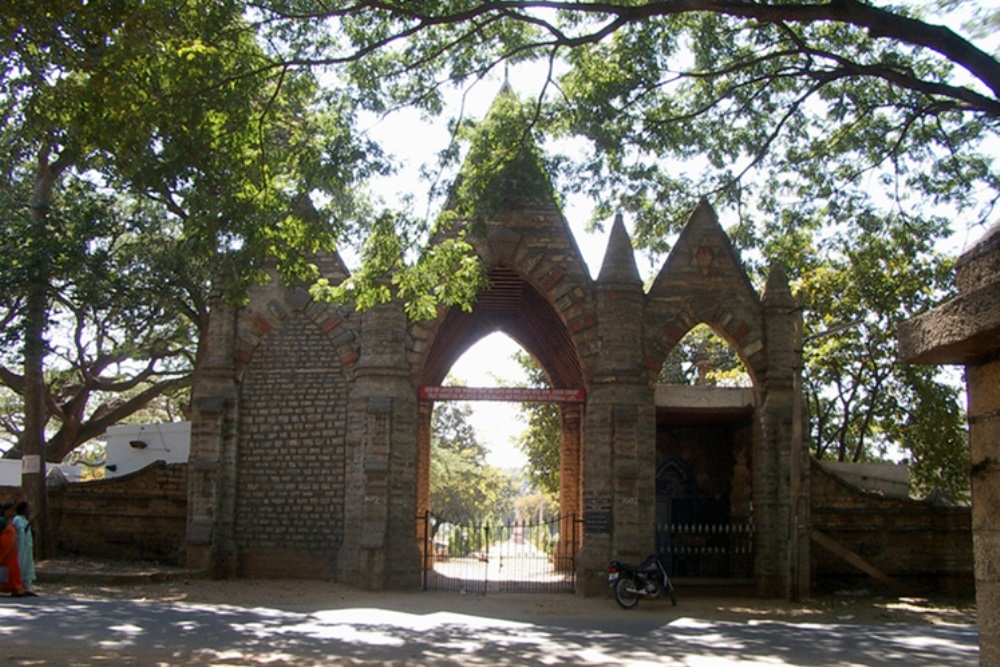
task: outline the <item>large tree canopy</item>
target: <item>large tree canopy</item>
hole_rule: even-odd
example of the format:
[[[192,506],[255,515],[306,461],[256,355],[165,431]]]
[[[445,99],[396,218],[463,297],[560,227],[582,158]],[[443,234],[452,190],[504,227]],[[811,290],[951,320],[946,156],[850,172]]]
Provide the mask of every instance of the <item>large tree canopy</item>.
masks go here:
[[[846,195],[857,200],[871,186],[912,213],[928,202],[916,192],[980,220],[991,212],[997,189],[996,172],[977,150],[983,140],[995,137],[1000,111],[1000,65],[992,54],[918,10],[844,0],[829,3],[671,2],[470,1],[318,2],[259,2],[265,25],[280,27],[288,45],[299,46],[278,59],[303,64],[349,64],[364,104],[381,112],[404,102],[439,111],[449,82],[473,82],[502,63],[542,59],[552,63],[551,94],[552,108],[537,118],[590,139],[592,151],[579,167],[588,177],[570,180],[599,202],[599,217],[621,207],[637,215],[636,235],[643,244],[663,249],[665,232],[682,220],[698,197],[706,196],[766,214],[806,201],[805,215],[829,214],[829,201]],[[293,28],[300,41],[287,37]]]
[[[266,265],[275,265],[290,278],[312,278],[309,253],[332,249],[349,223],[361,218],[353,183],[380,167],[378,152],[352,135],[352,102],[342,94],[321,91],[311,73],[272,70],[238,2],[131,2],[102,4],[9,2],[0,10],[2,146],[3,261],[0,267],[5,346],[0,376],[7,387],[25,398],[24,419],[4,418],[14,441],[44,429],[51,433],[44,454],[54,461],[140,407],[152,397],[190,380],[199,333],[206,326],[208,289],[214,280],[233,293],[262,277]],[[27,418],[35,395],[45,404],[36,417]],[[97,394],[109,399],[90,406]]]
[[[48,553],[43,461],[56,460],[154,398],[191,380],[198,336],[207,319],[208,288],[214,281],[234,296],[274,265],[291,279],[315,277],[308,253],[333,248],[354,201],[353,180],[378,168],[377,155],[351,133],[353,103],[343,95],[321,92],[310,73],[271,68],[240,2],[139,0],[111,3],[14,1],[0,5],[0,173],[3,177],[0,282],[4,288],[0,306],[5,344],[0,379],[21,401],[2,421],[26,458],[24,490],[35,511],[42,554]]]
[[[854,1],[765,3],[697,0],[664,2],[478,1],[316,3],[307,1],[258,3],[269,24],[309,39],[282,43],[309,47],[274,53],[277,59],[303,64],[347,65],[369,109],[385,113],[401,104],[416,104],[435,113],[442,109],[450,84],[470,87],[502,64],[540,61],[550,68],[531,117],[538,136],[583,138],[583,150],[571,160],[549,162],[561,191],[586,195],[594,204],[596,221],[622,210],[631,213],[634,240],[655,255],[669,250],[673,235],[699,198],[708,197],[732,225],[730,233],[759,277],[771,262],[783,262],[805,307],[806,388],[815,421],[810,435],[816,456],[866,461],[906,442],[921,489],[940,485],[961,496],[962,427],[954,392],[933,370],[901,368],[895,358],[895,325],[950,295],[952,258],[939,243],[960,228],[985,223],[994,215],[1000,180],[994,161],[1000,118],[1000,63],[984,44],[999,15],[970,3],[902,7]],[[963,11],[974,23],[942,25],[949,10]],[[938,443],[916,445],[915,429]],[[854,322],[836,337],[823,334]]]

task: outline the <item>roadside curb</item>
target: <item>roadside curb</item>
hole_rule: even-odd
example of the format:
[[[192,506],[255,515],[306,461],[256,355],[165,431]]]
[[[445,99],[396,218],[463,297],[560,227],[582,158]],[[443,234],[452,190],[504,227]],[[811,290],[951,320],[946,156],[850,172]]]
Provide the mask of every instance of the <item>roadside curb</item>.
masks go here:
[[[57,563],[40,563],[36,569],[36,582],[41,583],[70,583],[116,585],[135,585],[147,583],[165,583],[195,579],[206,579],[208,575],[207,571],[172,568],[154,568],[136,570],[125,567],[124,571],[104,570],[96,568],[67,567]]]

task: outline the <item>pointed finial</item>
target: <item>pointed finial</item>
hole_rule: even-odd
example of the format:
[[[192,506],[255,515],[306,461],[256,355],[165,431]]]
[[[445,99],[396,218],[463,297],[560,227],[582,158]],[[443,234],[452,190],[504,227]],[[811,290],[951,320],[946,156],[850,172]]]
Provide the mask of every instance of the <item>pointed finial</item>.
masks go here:
[[[613,222],[603,263],[597,281],[601,283],[633,283],[641,285],[641,281],[635,259],[633,248],[621,214],[619,212]]]

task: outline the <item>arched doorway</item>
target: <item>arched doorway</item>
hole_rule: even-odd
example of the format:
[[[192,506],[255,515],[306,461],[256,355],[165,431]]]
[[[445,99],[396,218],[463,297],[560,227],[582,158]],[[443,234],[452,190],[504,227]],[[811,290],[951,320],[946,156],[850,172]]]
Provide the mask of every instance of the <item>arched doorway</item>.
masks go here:
[[[538,400],[555,402],[559,405],[561,431],[560,444],[559,540],[552,558],[557,570],[574,572],[574,556],[583,535],[578,520],[582,490],[581,462],[582,422],[585,395],[580,361],[569,330],[545,295],[509,265],[501,264],[490,270],[490,288],[481,293],[471,313],[454,308],[443,317],[429,348],[419,385],[419,405],[417,495],[418,520],[422,522],[417,531],[426,570],[433,564],[432,544],[428,519],[432,510],[430,502],[430,453],[432,415],[435,401],[456,398],[470,400]],[[503,332],[531,355],[549,378],[551,390],[527,390],[534,394],[499,388],[469,388],[441,387],[442,382],[456,360],[482,338],[496,332]]]
[[[720,580],[743,584],[752,578],[754,553],[751,470],[755,398],[752,381],[735,348],[703,323],[692,328],[669,354],[661,369],[656,391],[656,548],[674,577]]]

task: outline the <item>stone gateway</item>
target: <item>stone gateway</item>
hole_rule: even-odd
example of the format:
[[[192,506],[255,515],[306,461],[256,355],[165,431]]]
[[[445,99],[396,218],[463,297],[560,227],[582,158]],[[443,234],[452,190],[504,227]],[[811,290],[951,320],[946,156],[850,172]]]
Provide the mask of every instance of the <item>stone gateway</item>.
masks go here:
[[[558,402],[561,415],[561,514],[578,518],[561,529],[561,535],[575,534],[577,589],[587,595],[605,591],[607,560],[638,561],[655,549],[657,521],[753,524],[755,551],[751,575],[759,595],[803,595],[808,587],[808,460],[802,444],[802,407],[799,386],[801,315],[781,267],[774,266],[763,294],[757,294],[709,204],[703,202],[692,214],[653,284],[645,291],[622,219],[614,222],[599,276],[591,278],[555,198],[513,194],[498,213],[464,230],[489,273],[489,283],[468,313],[452,307],[431,321],[409,322],[400,303],[392,302],[361,312],[310,299],[306,290],[274,283],[253,290],[245,307],[215,303],[193,394],[187,541],[187,564],[223,576],[292,576],[330,578],[372,589],[419,587],[421,579],[422,514],[429,509],[429,469],[432,398],[420,388],[439,387],[454,362],[474,343],[493,332],[507,333],[538,361],[555,389],[583,399]],[[735,349],[751,376],[752,386],[723,401],[692,399],[691,387],[657,386],[656,379],[668,352],[697,324],[706,323]],[[321,274],[335,285],[350,275],[339,256],[319,257]]]
[[[418,587],[422,563],[418,516],[428,509],[431,400],[420,397],[420,387],[439,386],[454,361],[480,338],[500,330],[533,354],[557,388],[585,400],[562,402],[561,511],[583,519],[566,529],[579,531],[578,587],[586,593],[603,590],[607,559],[638,560],[654,549],[654,525],[666,513],[692,521],[753,522],[757,544],[753,577],[762,595],[783,596],[808,587],[807,518],[795,513],[805,495],[808,465],[802,445],[797,381],[799,313],[780,267],[774,269],[763,296],[757,296],[709,205],[696,209],[649,292],[644,292],[622,220],[614,222],[604,263],[596,280],[590,279],[564,218],[554,203],[533,201],[498,215],[474,241],[491,279],[470,313],[448,310],[432,321],[408,322],[400,303],[391,303],[360,312],[310,300],[305,291],[276,284],[254,290],[248,304],[238,309],[218,302],[213,310],[206,356],[195,387],[189,481],[188,564],[224,576],[295,576],[333,578],[374,589]],[[654,384],[667,353],[698,323],[706,323],[735,347],[752,376],[753,390],[736,390],[741,399],[721,405],[684,400],[692,389]],[[338,256],[323,260],[323,274],[334,283],[349,276]]]

